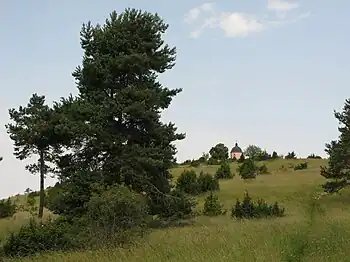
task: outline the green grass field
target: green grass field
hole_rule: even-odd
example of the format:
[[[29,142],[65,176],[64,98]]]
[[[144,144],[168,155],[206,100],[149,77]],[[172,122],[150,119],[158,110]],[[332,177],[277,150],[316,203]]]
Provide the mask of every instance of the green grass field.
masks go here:
[[[155,230],[149,236],[133,247],[128,249],[107,249],[94,251],[46,254],[31,258],[10,261],[83,261],[136,261],[152,262],[167,261],[179,262],[188,261],[208,261],[213,262],[236,261],[242,262],[263,261],[271,262],[276,261],[313,261],[317,262],[328,261],[350,261],[350,191],[344,191],[339,195],[323,195],[321,187],[324,180],[319,174],[320,166],[326,164],[325,160],[309,160],[309,169],[295,172],[289,165],[304,160],[277,160],[266,163],[272,174],[262,175],[251,181],[243,181],[237,174],[234,179],[220,182],[221,189],[218,193],[219,198],[229,211],[226,216],[214,217],[198,217],[193,225],[179,228],[172,228]],[[248,190],[252,198],[261,197],[270,202],[278,201],[286,210],[286,216],[282,218],[242,221],[236,221],[230,218],[230,210],[237,198],[243,198],[244,190]],[[0,220],[0,238],[3,238],[9,229],[14,229],[25,222],[27,218],[25,214],[17,214],[15,219]],[[218,167],[197,167],[198,173],[202,170],[213,174]],[[183,171],[184,167],[172,169],[175,177]],[[200,196],[198,208],[202,208],[204,196]],[[288,170],[281,168],[282,164]],[[236,168],[234,163],[231,168]]]

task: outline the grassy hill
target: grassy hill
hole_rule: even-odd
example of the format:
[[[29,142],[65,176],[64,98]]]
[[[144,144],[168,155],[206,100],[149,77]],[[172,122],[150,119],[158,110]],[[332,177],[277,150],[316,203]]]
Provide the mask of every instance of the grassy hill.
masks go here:
[[[320,166],[326,164],[326,160],[313,159],[308,161],[309,169],[299,171],[295,171],[289,166],[306,160],[279,160],[266,162],[271,174],[258,176],[256,180],[244,181],[237,175],[231,180],[221,181],[218,196],[221,201],[229,211],[226,216],[214,217],[198,217],[193,225],[179,228],[157,229],[138,244],[129,249],[98,250],[94,251],[65,253],[53,253],[26,259],[9,261],[123,261],[143,261],[147,262],[170,261],[176,262],[191,261],[243,261],[272,261],[350,261],[350,204],[350,191],[345,191],[338,195],[322,195],[321,185],[325,181],[319,174]],[[248,190],[252,198],[261,197],[270,202],[278,201],[286,210],[286,216],[282,218],[242,221],[236,221],[230,218],[230,210],[235,203],[236,199],[243,197],[244,190]],[[9,229],[13,229],[26,222],[27,216],[23,214],[16,214],[15,218],[0,220],[0,239]],[[218,166],[203,166],[194,169],[198,172],[203,171],[214,174]],[[172,170],[175,178],[179,176],[183,170],[190,167],[179,167]],[[202,208],[204,196],[200,196],[198,208]],[[236,170],[236,164],[232,164],[232,169]]]

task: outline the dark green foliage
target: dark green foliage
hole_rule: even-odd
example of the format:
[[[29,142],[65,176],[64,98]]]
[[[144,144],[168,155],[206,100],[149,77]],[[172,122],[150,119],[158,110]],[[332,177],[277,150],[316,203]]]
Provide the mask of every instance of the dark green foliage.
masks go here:
[[[79,233],[79,228],[74,229],[71,225],[60,219],[56,221],[49,221],[44,224],[39,223],[32,219],[28,225],[22,226],[18,232],[10,234],[7,240],[3,246],[3,253],[9,257],[15,257],[17,256],[22,257],[45,251],[70,250],[81,247],[82,244],[77,237]]]
[[[181,162],[181,165],[190,165],[192,161],[193,160],[187,159],[189,160],[185,160],[182,164]]]
[[[290,152],[288,152],[288,153],[285,157],[285,159],[296,159],[296,155],[294,151]]]
[[[16,204],[12,203],[11,199],[9,197],[7,200],[3,199],[4,200],[0,200],[0,218],[4,218],[13,216],[15,214],[16,210]]]
[[[222,215],[226,214],[227,210],[224,209],[218,198],[215,194],[212,193],[206,197],[205,200],[203,212],[204,215],[209,216],[215,216]]]
[[[272,156],[271,154],[271,159],[278,159],[279,157],[276,151],[273,151]]]
[[[259,174],[269,174],[268,167],[267,168],[266,164],[261,164],[263,165],[259,166]]]
[[[237,162],[239,163],[243,163],[245,159],[245,158],[244,154],[241,154],[241,155]]]
[[[323,186],[326,192],[337,192],[341,189],[349,185],[350,171],[350,107],[350,99],[347,99],[343,107],[341,112],[334,112],[334,116],[338,121],[340,125],[337,129],[340,133],[338,140],[332,141],[328,144],[326,144],[326,148],[325,150],[329,157],[328,166],[321,167],[321,175],[327,179],[327,183]]]
[[[231,169],[229,163],[226,161],[222,163],[218,169],[215,174],[215,178],[218,179],[229,179],[233,178],[234,174],[231,171]]]
[[[309,159],[322,159],[322,157],[318,155],[312,154],[307,157]]]
[[[197,180],[197,175],[195,171],[193,170],[184,170],[179,177],[176,182],[176,189],[179,190],[180,190],[188,194],[197,194],[199,191],[199,186]]]
[[[220,189],[219,185],[219,181],[215,178],[209,174],[206,173],[206,174],[202,171],[201,171],[197,181],[198,183],[199,192],[202,193],[204,193],[210,191],[217,191]]]
[[[294,170],[301,170],[309,168],[308,167],[308,163],[306,162],[302,162],[304,163],[300,163],[294,166]]]
[[[209,174],[205,174],[201,171],[200,175],[197,178],[196,172],[193,170],[184,170],[180,176],[179,177],[176,183],[176,188],[177,190],[185,192],[185,193],[194,195],[207,192],[210,191],[214,191],[219,190],[219,185],[218,180],[214,178]]]
[[[150,202],[155,201],[154,205],[150,203],[150,212],[162,212],[159,208],[168,206],[168,199],[173,197],[171,193],[170,170],[175,160],[176,149],[173,142],[185,138],[184,134],[177,133],[174,123],[161,123],[161,113],[170,106],[172,99],[182,90],[163,87],[157,77],[174,66],[177,51],[165,44],[162,38],[168,27],[158,15],[129,8],[119,15],[114,11],[103,26],[94,26],[90,23],[84,24],[81,33],[81,46],[83,50],[83,60],[81,66],[78,66],[73,74],[78,88],[78,96],[65,98],[55,105],[55,110],[61,117],[57,129],[66,134],[68,146],[75,151],[60,156],[58,163],[60,169],[59,178],[64,188],[64,196],[60,196],[60,214],[78,216],[86,212],[86,204],[92,195],[91,184],[98,183],[104,185],[125,184],[137,192],[145,192]],[[162,205],[158,201],[167,201]]]
[[[254,202],[249,195],[246,191],[242,203],[238,198],[235,205],[232,209],[231,216],[232,218],[243,219],[253,219],[257,218],[276,217],[280,217],[284,216],[284,212],[285,212],[284,208],[279,207],[278,203],[271,205],[267,203],[261,198]]]
[[[259,147],[255,145],[250,145],[245,149],[244,153],[246,157],[247,155],[251,160],[256,161],[263,161],[267,160],[271,158],[271,155],[268,154],[266,150],[263,150]]]
[[[151,214],[158,214],[159,218],[181,219],[185,219],[189,217],[193,214],[193,210],[197,204],[194,198],[189,196],[184,192],[179,190],[175,190],[168,194],[160,196],[159,201],[155,201],[151,199],[149,205]]]
[[[201,164],[199,160],[192,160],[190,164],[191,167],[197,167]]]
[[[220,161],[215,159],[211,157],[208,159],[208,160],[207,164],[210,165],[219,165],[220,163]]]
[[[6,125],[7,132],[14,143],[14,154],[18,160],[23,160],[29,158],[33,155],[39,156],[37,163],[33,163],[26,166],[26,168],[31,174],[40,174],[40,197],[39,210],[38,215],[40,219],[43,215],[43,210],[45,198],[44,185],[45,176],[49,173],[56,171],[46,163],[50,162],[54,162],[52,153],[59,150],[58,144],[65,140],[64,136],[60,136],[56,131],[57,118],[52,108],[45,104],[45,96],[40,96],[36,94],[33,94],[26,107],[20,106],[17,111],[15,108],[9,110],[10,118],[12,122]]]
[[[211,148],[209,152],[209,153],[211,157],[212,158],[216,160],[223,161],[228,159],[229,153],[228,147],[227,147],[222,143],[218,143],[218,144]]]
[[[245,159],[243,163],[239,165],[238,170],[238,172],[242,179],[255,179],[259,172],[259,168],[258,167],[252,159],[248,158],[249,159]]]
[[[115,185],[105,189],[101,188],[101,192],[96,193],[92,196],[87,204],[87,212],[84,218],[89,230],[89,234],[92,240],[102,241],[104,244],[113,239],[115,243],[126,243],[134,234],[141,235],[149,222],[151,218],[148,214],[148,207],[146,199],[143,196],[132,191],[127,187],[119,185]]]

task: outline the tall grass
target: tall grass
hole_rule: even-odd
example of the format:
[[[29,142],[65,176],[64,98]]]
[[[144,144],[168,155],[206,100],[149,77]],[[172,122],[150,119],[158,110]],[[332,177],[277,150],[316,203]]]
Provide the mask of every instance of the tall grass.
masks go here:
[[[254,180],[246,182],[236,176],[233,180],[220,181],[219,199],[227,209],[231,208],[237,198],[243,198],[244,190],[248,190],[252,198],[262,197],[269,202],[277,201],[286,208],[286,216],[281,218],[241,221],[232,220],[229,216],[211,217],[199,217],[193,225],[189,226],[154,230],[149,236],[127,249],[104,249],[82,252],[58,253],[46,254],[21,260],[7,260],[11,261],[50,261],[55,262],[82,261],[107,261],[134,262],[138,261],[151,262],[166,261],[175,262],[192,261],[196,262],[255,261],[277,262],[286,261],[307,261],[328,262],[350,261],[350,191],[344,191],[341,195],[327,196],[321,196],[321,186],[323,179],[319,174],[319,166],[324,164],[324,160],[309,160],[309,168],[301,171],[295,171],[288,167],[289,163],[295,163],[299,160],[279,160],[266,163],[271,174],[259,176]],[[214,174],[216,168],[210,167],[197,167],[197,173],[201,170]],[[175,178],[185,168],[181,167],[173,170]],[[198,208],[202,208],[205,196],[200,196]],[[281,171],[281,165],[286,166],[287,170]],[[231,168],[236,168],[234,163]]]

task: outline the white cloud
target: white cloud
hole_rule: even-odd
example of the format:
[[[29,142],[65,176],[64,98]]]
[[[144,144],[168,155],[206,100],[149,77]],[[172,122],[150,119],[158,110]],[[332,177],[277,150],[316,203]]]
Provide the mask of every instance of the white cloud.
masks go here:
[[[284,0],[268,0],[267,8],[270,10],[274,10],[278,12],[286,12],[299,7],[299,4],[295,2],[292,2]]]
[[[234,12],[235,13],[230,13],[222,14],[222,15],[219,22],[219,27],[224,31],[226,36],[231,37],[245,37],[252,33],[256,33],[264,30],[264,25],[260,22],[258,20],[255,16],[242,13],[238,13]]]
[[[266,13],[262,15],[261,19],[255,15],[242,12],[217,12],[214,1],[208,2],[190,10],[185,16],[185,22],[192,25],[195,21],[198,26],[190,33],[190,38],[198,38],[205,29],[212,28],[221,29],[227,37],[248,37],[250,34],[262,32],[272,26],[279,26],[292,23],[306,18],[310,16],[310,13],[305,13],[297,16],[291,19],[286,19],[288,12],[299,7],[299,3],[285,0],[267,0],[267,10],[272,10],[276,12],[276,19],[272,21]]]
[[[200,16],[203,12],[213,12],[214,8],[214,3],[212,2],[206,2],[208,3],[203,3],[203,4],[197,7],[191,9],[185,16],[185,22],[188,23],[192,23],[196,21]]]

